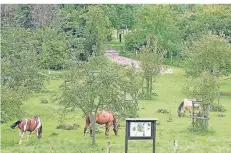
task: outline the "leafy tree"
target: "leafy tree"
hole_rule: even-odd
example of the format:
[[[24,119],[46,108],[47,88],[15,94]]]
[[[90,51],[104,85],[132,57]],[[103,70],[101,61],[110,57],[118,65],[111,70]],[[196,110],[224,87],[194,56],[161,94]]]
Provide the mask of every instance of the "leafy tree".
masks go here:
[[[33,43],[32,43],[37,52],[38,56],[38,62],[41,68],[58,69],[60,69],[64,67],[65,65],[65,63],[68,58],[68,45],[66,39],[65,41],[66,36],[62,33],[61,32],[59,33],[54,29],[47,27],[43,27],[45,28],[41,28],[35,29],[37,30],[33,32]]]
[[[84,16],[84,15],[86,12],[86,10],[82,8],[77,9],[76,10],[74,5],[64,5],[65,7],[61,9],[60,10],[60,17],[62,22],[61,23],[61,29],[71,36],[75,36],[79,38],[79,37],[83,37],[84,31],[83,31],[85,24],[86,20]]]
[[[131,111],[134,114],[137,110],[137,105],[138,105],[136,100],[129,101],[125,101],[126,93],[131,93],[132,94],[138,92],[138,86],[136,86],[137,82],[133,82],[134,78],[133,79],[127,75],[122,74],[135,74],[135,72],[131,73],[127,72],[121,71],[120,67],[109,64],[105,58],[100,56],[91,57],[88,62],[81,62],[73,67],[71,67],[64,84],[62,87],[63,95],[62,93],[60,104],[68,108],[74,109],[79,108],[83,111],[84,115],[89,115],[90,117],[92,128],[93,130],[92,145],[95,145],[95,132],[94,134],[95,127],[96,113],[101,110],[111,110],[120,114],[130,115]]]
[[[2,41],[1,66],[2,64],[1,74],[2,94],[2,101],[1,105],[2,109],[1,114],[1,121],[4,122],[14,118],[19,117],[22,115],[23,110],[21,109],[22,101],[29,97],[28,95],[40,90],[43,85],[43,78],[39,72],[38,65],[38,61],[36,51],[31,40],[32,40],[32,31],[19,28],[2,27]]]
[[[231,9],[228,7],[224,5],[196,5],[191,8],[193,9],[186,9],[183,14],[180,15],[179,18],[178,26],[180,27],[182,35],[182,38],[187,41],[191,39],[195,40],[200,38],[203,34],[209,32],[207,31],[212,31],[218,35],[221,35],[230,36],[230,21],[231,23],[230,13]]]
[[[18,21],[20,25],[21,24],[24,28],[30,28],[32,25],[32,5],[19,5],[19,13],[17,17],[18,17]]]
[[[135,43],[139,46],[144,44],[146,36],[147,35],[151,33],[154,33],[158,41],[159,45],[161,48],[166,50],[167,52],[167,57],[172,57],[176,55],[177,55],[180,50],[181,46],[180,45],[180,32],[177,26],[176,25],[176,14],[174,10],[168,5],[145,5],[145,6],[141,8],[138,12],[137,20],[133,33],[135,33],[136,39]],[[131,45],[136,46],[136,45],[131,43]]]
[[[93,53],[96,55],[100,55],[104,54],[105,45],[107,40],[107,37],[110,32],[109,30],[110,22],[107,16],[105,15],[103,10],[98,6],[90,6],[88,7],[89,11],[86,14],[86,25],[84,28],[84,36],[86,40],[85,43],[85,49],[88,54],[88,55],[92,55]]]
[[[216,77],[210,74],[212,73],[208,72],[206,72],[206,71],[202,73],[201,76],[194,78],[193,77],[189,78],[187,85],[184,89],[184,93],[186,93],[188,97],[192,97],[194,98],[201,99],[202,101],[200,105],[201,107],[199,117],[209,118],[209,108],[213,103],[213,102],[215,99],[217,94],[216,85]],[[193,131],[199,131],[199,132],[203,131],[207,131],[209,126],[209,120],[208,120],[197,118],[194,127]]]
[[[117,29],[117,30],[123,27],[123,28],[127,28],[125,27],[132,29],[136,21],[137,11],[141,6],[142,5],[130,5],[118,4],[116,5],[101,5],[101,6],[104,10],[112,24],[113,28]]]
[[[196,41],[183,52],[183,54],[186,59],[186,73],[191,76],[197,77],[201,75],[202,73],[206,71],[208,72],[212,75],[216,77],[217,86],[218,94],[218,106],[219,104],[220,95],[219,88],[220,84],[219,81],[219,77],[223,75],[227,75],[231,73],[231,46],[228,41],[228,40],[216,35],[210,34],[206,34],[208,35],[203,35],[202,38],[197,41]]]
[[[59,26],[60,18],[60,13],[57,4],[45,4],[47,5],[41,4],[35,4],[33,5],[32,6],[32,10],[31,15],[32,13],[32,19],[33,27],[36,28],[47,26],[52,27],[57,29],[57,26]]]
[[[153,78],[153,76],[157,76],[159,74],[162,67],[163,58],[164,54],[160,48],[158,48],[158,45],[156,37],[153,35],[149,35],[146,40],[147,41],[147,45],[142,47],[140,56],[141,66],[141,67],[143,71],[143,79],[147,80],[146,81],[146,92],[147,98],[151,98],[152,94]],[[144,90],[143,93],[144,95]]]

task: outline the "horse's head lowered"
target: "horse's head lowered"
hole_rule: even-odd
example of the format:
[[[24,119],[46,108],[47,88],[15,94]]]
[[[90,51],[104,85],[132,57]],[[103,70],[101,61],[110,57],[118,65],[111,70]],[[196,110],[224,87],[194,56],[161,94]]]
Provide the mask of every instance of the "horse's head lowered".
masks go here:
[[[32,118],[26,118],[22,120],[19,120],[12,124],[10,127],[13,129],[17,126],[18,126],[20,135],[20,139],[19,144],[21,144],[22,140],[22,138],[24,134],[26,131],[30,132],[29,136],[28,134],[28,139],[31,133],[31,132],[36,131],[37,131],[37,135],[38,139],[40,139],[42,135],[42,123],[39,117],[35,116]]]
[[[42,132],[43,132],[42,128],[42,124],[40,118],[38,116],[34,116],[33,119],[38,123],[37,127],[38,127],[37,131],[38,129],[38,133],[37,136],[39,140],[42,136]]]
[[[113,122],[114,127],[113,130],[116,136],[118,134],[119,122],[119,121],[116,117]]]
[[[177,111],[178,113],[178,117],[181,117],[181,113],[183,105],[184,105],[184,101],[182,101],[179,106]]]

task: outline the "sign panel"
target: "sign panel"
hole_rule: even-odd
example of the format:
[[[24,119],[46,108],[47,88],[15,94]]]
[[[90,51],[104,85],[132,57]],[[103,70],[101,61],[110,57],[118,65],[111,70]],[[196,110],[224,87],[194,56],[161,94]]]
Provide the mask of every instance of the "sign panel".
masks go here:
[[[126,118],[126,125],[125,142],[125,153],[129,152],[128,151],[128,140],[152,140],[153,142],[153,149],[152,153],[155,153],[155,143],[156,127],[156,123],[157,119],[153,118]]]
[[[151,137],[151,122],[130,122],[130,137]]]

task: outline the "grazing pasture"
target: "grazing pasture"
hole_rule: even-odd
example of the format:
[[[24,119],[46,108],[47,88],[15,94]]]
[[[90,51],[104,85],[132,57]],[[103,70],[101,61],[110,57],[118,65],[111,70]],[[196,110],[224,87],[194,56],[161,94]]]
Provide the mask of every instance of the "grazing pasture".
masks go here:
[[[197,134],[189,132],[188,128],[191,124],[192,120],[187,111],[185,117],[179,118],[177,112],[178,106],[185,97],[182,93],[182,88],[185,82],[184,72],[181,68],[172,67],[175,73],[162,75],[157,80],[153,87],[158,96],[155,96],[153,100],[139,100],[140,117],[149,117],[158,119],[156,142],[156,153],[173,153],[173,141],[177,139],[179,153],[231,153],[231,148],[230,144],[231,138],[231,94],[223,94],[221,97],[221,104],[224,105],[227,111],[222,113],[220,112],[211,112],[210,115],[209,127],[210,131],[205,134]],[[1,134],[2,138],[1,143],[2,153],[10,153],[14,152],[27,153],[90,153],[102,153],[106,152],[107,140],[104,133],[106,127],[97,125],[100,134],[96,134],[96,146],[90,148],[91,142],[91,138],[88,132],[85,138],[83,138],[83,134],[85,123],[81,110],[77,110],[74,112],[68,113],[65,118],[60,113],[59,107],[56,102],[52,101],[56,98],[52,95],[60,93],[59,87],[62,83],[62,79],[52,79],[48,82],[45,82],[45,87],[42,92],[31,97],[26,101],[24,101],[23,107],[25,110],[27,115],[24,117],[32,117],[37,114],[43,122],[43,135],[41,139],[37,139],[36,134],[32,132],[30,140],[26,142],[27,133],[25,133],[22,145],[18,145],[19,136],[17,129],[11,129],[10,125],[16,121],[12,121],[1,125]],[[124,152],[125,134],[125,121],[120,118],[120,125],[117,136],[114,135],[111,127],[109,137],[111,144],[111,153],[120,153]],[[145,140],[143,141],[129,141],[129,147],[128,151],[132,153],[149,153],[152,149],[152,141]],[[230,78],[221,78],[221,93],[230,93]],[[58,126],[61,119],[65,119],[63,124],[78,124],[79,126],[74,130],[65,130],[55,128]],[[51,75],[54,76],[59,75],[66,72],[60,71],[51,71]],[[165,109],[170,113],[160,113],[159,109]],[[47,100],[47,103],[42,103],[41,100]],[[219,114],[224,114],[224,117],[220,117]]]

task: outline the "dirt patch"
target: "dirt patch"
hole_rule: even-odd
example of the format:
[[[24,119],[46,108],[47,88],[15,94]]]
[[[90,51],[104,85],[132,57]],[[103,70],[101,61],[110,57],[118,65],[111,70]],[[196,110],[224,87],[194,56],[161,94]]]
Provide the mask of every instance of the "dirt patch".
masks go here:
[[[119,55],[118,51],[117,51],[114,49],[108,49],[107,51],[106,49],[106,54],[104,54],[108,57],[107,58],[116,63],[121,65],[125,65],[130,66],[134,65],[134,66],[137,70],[141,70],[140,63],[140,61],[131,59],[126,57],[120,56]],[[162,69],[160,71],[161,74],[171,74],[173,73],[173,69],[169,68],[165,69],[167,68],[162,67]]]

